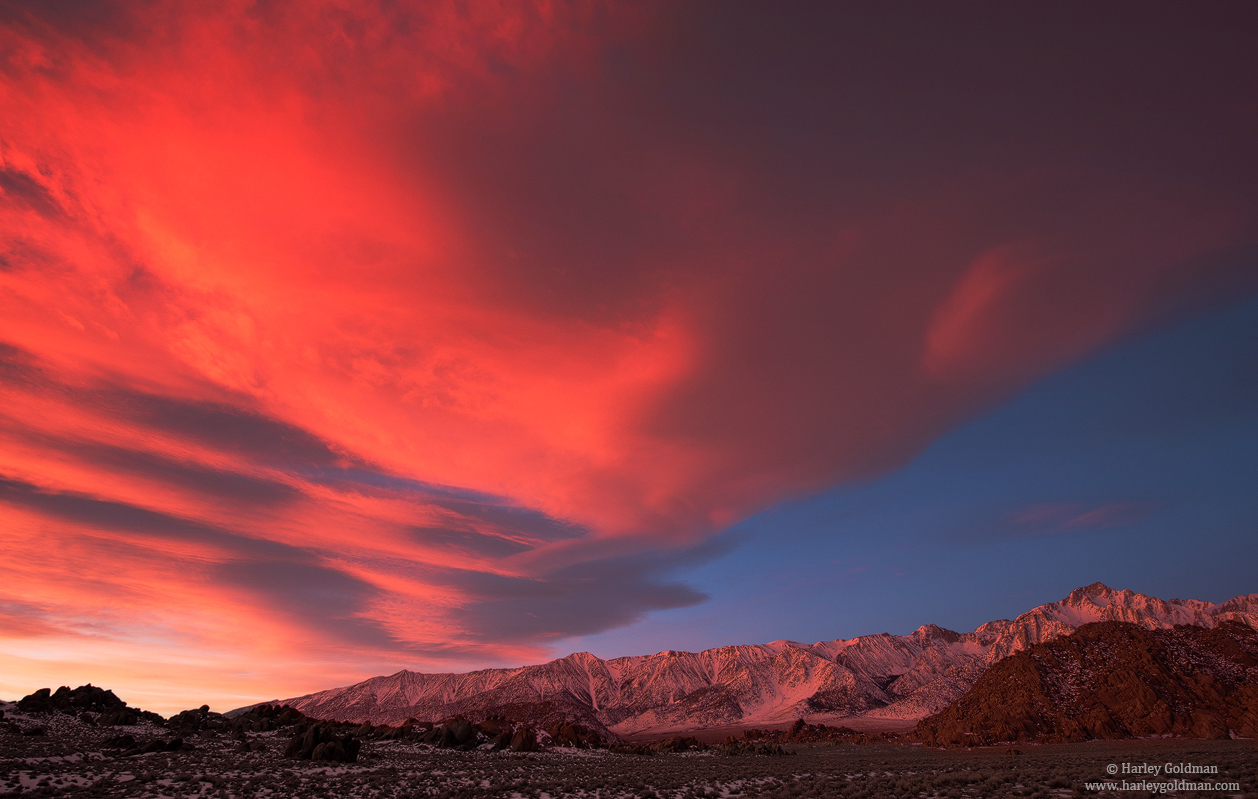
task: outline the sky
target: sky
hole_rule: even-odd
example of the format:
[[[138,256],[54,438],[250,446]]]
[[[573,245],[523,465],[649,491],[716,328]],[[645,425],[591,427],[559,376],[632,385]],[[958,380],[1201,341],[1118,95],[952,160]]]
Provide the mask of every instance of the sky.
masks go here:
[[[91,681],[159,713],[293,696],[399,670],[452,671],[533,663],[581,649],[608,656],[788,638],[811,641],[938,624],[966,630],[1094,583],[1217,601],[1257,590],[1258,425],[1258,55],[1248,42],[1258,11],[1244,4],[921,5],[704,3],[60,2],[0,5],[0,697]]]

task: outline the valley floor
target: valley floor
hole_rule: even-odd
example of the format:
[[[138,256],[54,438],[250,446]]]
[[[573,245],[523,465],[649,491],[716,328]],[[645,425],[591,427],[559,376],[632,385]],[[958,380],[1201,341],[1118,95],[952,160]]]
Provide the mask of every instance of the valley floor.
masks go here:
[[[792,720],[770,723],[756,723],[711,727],[698,730],[677,729],[651,730],[630,735],[621,735],[622,740],[632,742],[649,742],[663,740],[677,736],[692,737],[706,744],[720,743],[730,736],[739,738],[748,730],[787,730],[796,722]],[[846,716],[818,715],[802,717],[808,724],[823,724],[833,727],[845,727],[871,736],[886,732],[903,733],[912,731],[919,719],[888,719],[865,716]]]
[[[560,749],[531,753],[438,750],[420,743],[366,742],[358,764],[326,765],[282,758],[286,740],[274,733],[253,733],[245,743],[225,737],[191,738],[191,749],[124,757],[104,744],[120,728],[94,729],[54,713],[42,737],[0,731],[0,795],[123,797],[342,797],[358,799],[535,797],[539,799],[596,799],[731,797],[988,797],[1149,796],[1150,787],[1138,792],[1089,788],[1088,783],[1148,780],[1164,783],[1168,776],[1108,775],[1108,766],[1183,763],[1217,767],[1217,775],[1174,774],[1170,779],[1235,783],[1237,788],[1171,795],[1258,797],[1258,741],[1157,740],[943,750],[905,744],[788,746],[790,756],[720,755],[711,750],[650,756]],[[126,729],[138,740],[161,737],[165,731],[142,723]]]

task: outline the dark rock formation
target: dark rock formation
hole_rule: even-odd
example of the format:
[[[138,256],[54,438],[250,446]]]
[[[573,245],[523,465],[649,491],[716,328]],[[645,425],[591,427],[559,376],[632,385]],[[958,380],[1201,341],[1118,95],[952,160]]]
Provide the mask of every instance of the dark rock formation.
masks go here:
[[[267,732],[281,729],[300,723],[307,723],[313,720],[291,706],[270,704],[256,706],[244,713],[232,717],[228,726],[235,730],[247,732]]]
[[[20,700],[17,709],[27,713],[50,713],[56,711],[76,715],[82,712],[102,713],[126,708],[126,704],[111,691],[88,684],[74,689],[62,685],[54,694],[49,688],[40,689]]]
[[[250,733],[272,732],[294,727],[301,724],[308,725],[316,721],[305,716],[295,709],[287,706],[269,704],[255,706],[230,716],[210,711],[208,705],[174,714],[166,723],[167,727],[184,737],[198,736],[204,738],[211,738],[221,735],[230,735],[238,740],[245,740]]]
[[[134,725],[141,719],[160,725],[166,721],[158,714],[136,708],[131,708],[111,691],[88,684],[72,689],[64,685],[54,692],[48,688],[40,689],[22,698],[18,704],[18,709],[26,713],[43,714],[56,712],[78,716],[82,721],[108,726],[121,726]]]
[[[895,733],[883,733],[872,735],[862,733],[845,726],[830,726],[823,724],[809,724],[798,718],[788,730],[751,728],[744,731],[742,736],[743,742],[764,743],[842,743],[869,744],[889,741],[899,736]],[[736,739],[731,736],[726,739],[725,743],[733,743]]]
[[[192,732],[197,732],[206,728],[212,722],[223,718],[220,714],[212,713],[206,704],[197,709],[186,710],[174,715],[167,720],[167,724],[170,728]]]
[[[493,738],[491,742],[492,746],[492,751],[500,751],[509,747],[513,738],[513,732],[508,731],[500,733]]]
[[[538,742],[536,734],[531,728],[525,726],[516,730],[512,737],[509,745],[512,750],[520,752],[530,752],[537,751],[538,747]]]
[[[484,734],[491,737],[505,733],[509,733],[513,731],[515,725],[503,715],[492,715],[484,719],[477,725]]]
[[[444,725],[444,730],[450,737],[455,745],[463,745],[473,740],[476,735],[477,731],[467,719],[461,718],[457,718]]]
[[[1075,634],[1038,644],[998,662],[960,699],[935,716],[920,722],[913,735],[931,745],[978,745],[1016,741],[1057,742],[1167,735],[1203,738],[1258,737],[1258,631],[1241,623],[1225,622],[1213,629],[1188,625],[1154,631],[1124,622],[1102,622],[1082,626]]]
[[[302,725],[289,742],[284,753],[285,757],[318,761],[349,762],[356,762],[361,748],[361,742],[353,733],[337,734],[340,727],[326,724]]]
[[[136,724],[139,719],[139,715],[131,710],[126,708],[116,710],[101,714],[97,719],[97,723],[102,726],[131,726]]]
[[[602,741],[600,736],[583,725],[575,724],[568,722],[563,722],[551,726],[546,731],[556,746],[570,746],[578,748],[588,748],[599,745]]]
[[[458,748],[475,746],[477,739],[477,730],[470,722],[461,717],[456,717],[419,735],[418,740],[423,743],[427,743],[440,748]]]
[[[658,751],[665,752],[679,752],[705,749],[706,747],[694,737],[676,736],[660,742],[653,747]]]

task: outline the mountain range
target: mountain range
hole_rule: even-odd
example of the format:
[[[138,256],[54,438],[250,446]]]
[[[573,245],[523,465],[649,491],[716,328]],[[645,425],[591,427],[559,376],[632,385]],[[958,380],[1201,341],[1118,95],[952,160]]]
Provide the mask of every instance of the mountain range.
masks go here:
[[[928,624],[907,635],[878,634],[808,644],[784,640],[764,644],[727,646],[696,652],[671,651],[604,660],[584,651],[538,665],[450,674],[401,672],[281,701],[312,717],[392,725],[408,719],[436,720],[461,714],[473,719],[497,715],[560,717],[617,735],[652,734],[716,727],[766,725],[802,718],[814,721],[860,718],[905,724],[936,714],[965,694],[996,662],[1032,646],[1066,636],[1085,624],[1108,621],[1132,623],[1146,630],[1166,630],[1181,624],[1210,629],[1231,621],[1258,628],[1258,594],[1242,595],[1217,605],[1203,600],[1160,599],[1098,583],[1072,591],[1065,599],[1039,606],[1011,620],[990,621],[965,634]]]

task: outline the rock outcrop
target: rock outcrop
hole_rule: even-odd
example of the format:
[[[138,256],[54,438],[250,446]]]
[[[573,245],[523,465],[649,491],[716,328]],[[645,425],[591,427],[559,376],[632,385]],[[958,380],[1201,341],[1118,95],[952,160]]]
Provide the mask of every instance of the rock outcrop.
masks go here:
[[[290,740],[284,752],[284,757],[316,761],[347,762],[356,762],[362,745],[357,737],[351,733],[343,733],[334,725],[304,725]]]
[[[1212,628],[1187,625],[1151,630],[1134,623],[1104,622],[1085,625],[1072,635],[1033,645],[993,665],[964,696],[940,713],[919,723],[913,735],[930,745],[977,745],[1021,741],[1059,742],[1168,735],[1203,738],[1258,737],[1258,631],[1232,620]]]
[[[60,713],[79,716],[84,722],[103,726],[130,726],[142,720],[163,724],[164,720],[159,714],[130,707],[111,691],[88,684],[72,689],[64,685],[54,692],[49,688],[42,688],[19,700],[18,709],[23,712],[37,714]]]
[[[76,715],[82,712],[104,713],[127,708],[126,704],[111,691],[88,684],[74,689],[64,686],[57,689],[54,694],[50,688],[40,689],[18,701],[18,710],[28,713],[50,713],[56,711]]]

